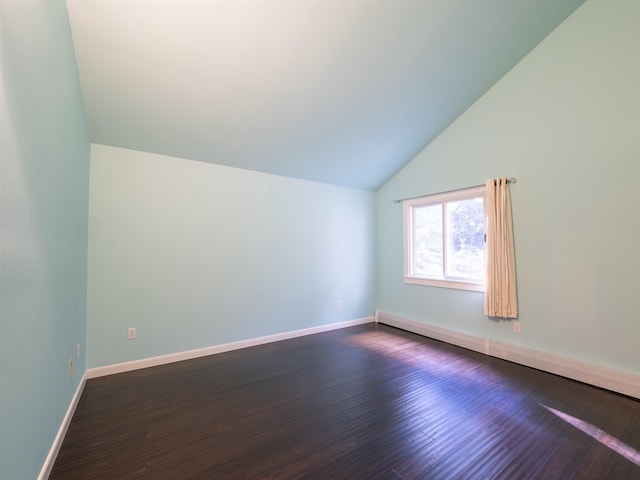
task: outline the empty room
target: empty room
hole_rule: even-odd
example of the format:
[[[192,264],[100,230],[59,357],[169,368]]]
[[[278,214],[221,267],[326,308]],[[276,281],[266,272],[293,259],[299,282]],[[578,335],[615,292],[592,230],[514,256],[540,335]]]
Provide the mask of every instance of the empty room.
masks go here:
[[[633,479],[640,478],[640,79],[640,1],[631,0],[0,0],[0,480],[90,479]]]

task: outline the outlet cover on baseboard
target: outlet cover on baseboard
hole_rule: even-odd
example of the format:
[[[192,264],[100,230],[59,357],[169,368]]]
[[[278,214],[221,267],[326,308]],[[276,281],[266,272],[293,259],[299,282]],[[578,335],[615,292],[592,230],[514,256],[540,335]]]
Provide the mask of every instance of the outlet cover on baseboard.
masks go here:
[[[128,340],[135,339],[136,337],[136,329],[135,327],[131,327],[129,328],[128,329],[128,337],[127,335]]]

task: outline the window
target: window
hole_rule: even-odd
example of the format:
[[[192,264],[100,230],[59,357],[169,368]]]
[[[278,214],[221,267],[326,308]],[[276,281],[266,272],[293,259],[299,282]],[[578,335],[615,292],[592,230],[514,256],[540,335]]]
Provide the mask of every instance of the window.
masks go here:
[[[405,260],[404,282],[408,283],[480,291],[484,291],[485,277],[485,214],[484,210],[485,186],[471,188],[406,200],[403,202],[404,216]]]

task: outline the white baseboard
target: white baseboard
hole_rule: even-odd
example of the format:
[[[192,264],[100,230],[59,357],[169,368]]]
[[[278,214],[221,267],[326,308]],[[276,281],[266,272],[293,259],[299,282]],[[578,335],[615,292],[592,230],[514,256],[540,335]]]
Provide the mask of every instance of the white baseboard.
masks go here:
[[[358,319],[292,331],[234,342],[160,356],[88,369],[86,373],[88,379],[166,364],[225,352],[308,335],[374,322],[373,316]]]
[[[640,399],[640,376],[600,366],[558,355],[548,353],[515,345],[466,334],[431,325],[382,312],[376,312],[375,317],[376,321],[412,332],[495,357],[555,374]]]
[[[38,480],[44,480],[48,479],[69,426],[86,383],[87,376],[85,371],[72,398],[69,406],[60,426],[51,448],[38,477]]]

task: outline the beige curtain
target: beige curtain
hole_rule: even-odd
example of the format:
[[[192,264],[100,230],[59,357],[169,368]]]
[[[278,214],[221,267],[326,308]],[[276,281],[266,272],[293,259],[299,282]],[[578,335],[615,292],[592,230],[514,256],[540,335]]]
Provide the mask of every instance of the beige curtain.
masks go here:
[[[515,263],[515,258],[510,193],[507,178],[488,179],[486,183],[487,245],[487,264],[484,314],[490,317],[517,318],[518,314]]]

